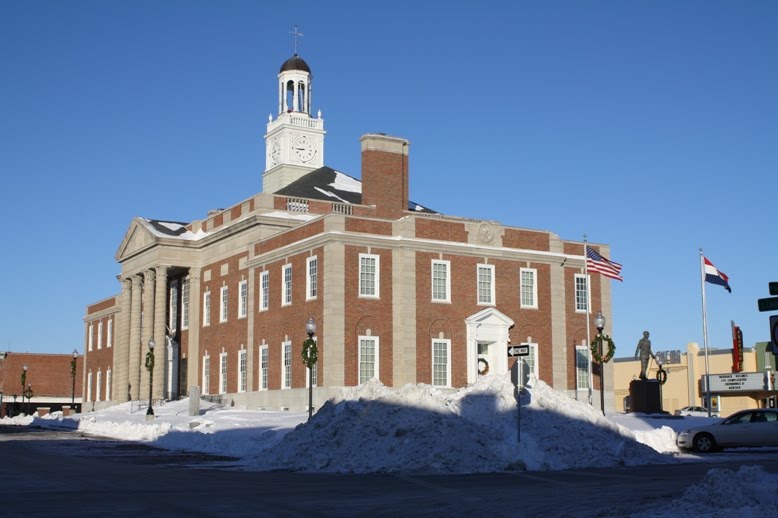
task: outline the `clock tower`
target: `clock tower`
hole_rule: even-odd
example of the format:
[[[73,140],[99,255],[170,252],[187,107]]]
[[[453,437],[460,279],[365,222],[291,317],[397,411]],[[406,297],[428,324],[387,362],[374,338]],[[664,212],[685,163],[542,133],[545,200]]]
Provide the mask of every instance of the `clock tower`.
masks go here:
[[[263,193],[274,193],[310,172],[323,166],[324,138],[324,124],[320,111],[315,118],[311,116],[311,97],[312,75],[308,64],[296,54],[282,64],[278,77],[278,114],[274,120],[270,115],[265,136],[266,150],[266,166],[263,176]]]

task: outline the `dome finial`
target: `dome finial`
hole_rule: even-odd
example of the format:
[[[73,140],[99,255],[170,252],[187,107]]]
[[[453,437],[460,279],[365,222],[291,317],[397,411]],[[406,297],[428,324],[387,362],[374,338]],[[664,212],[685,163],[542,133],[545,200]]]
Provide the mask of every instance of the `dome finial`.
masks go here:
[[[293,35],[294,41],[294,56],[298,56],[298,37],[300,37],[304,36],[304,34],[298,31],[298,27],[299,26],[295,25],[294,30],[289,33]]]

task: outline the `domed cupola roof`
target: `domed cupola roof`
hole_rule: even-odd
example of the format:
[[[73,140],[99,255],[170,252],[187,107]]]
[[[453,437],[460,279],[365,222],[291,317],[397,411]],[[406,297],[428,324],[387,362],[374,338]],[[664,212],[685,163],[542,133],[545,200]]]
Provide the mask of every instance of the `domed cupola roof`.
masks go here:
[[[280,69],[280,73],[293,70],[298,70],[306,72],[311,73],[310,68],[306,62],[295,53],[294,56],[285,61],[282,65]]]

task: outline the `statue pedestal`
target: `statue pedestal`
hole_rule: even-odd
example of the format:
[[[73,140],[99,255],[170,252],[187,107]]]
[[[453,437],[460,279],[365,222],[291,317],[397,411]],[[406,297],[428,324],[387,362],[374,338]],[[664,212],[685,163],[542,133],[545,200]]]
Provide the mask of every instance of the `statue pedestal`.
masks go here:
[[[629,388],[630,398],[630,412],[638,412],[650,414],[653,413],[663,413],[660,384],[657,380],[632,380]]]

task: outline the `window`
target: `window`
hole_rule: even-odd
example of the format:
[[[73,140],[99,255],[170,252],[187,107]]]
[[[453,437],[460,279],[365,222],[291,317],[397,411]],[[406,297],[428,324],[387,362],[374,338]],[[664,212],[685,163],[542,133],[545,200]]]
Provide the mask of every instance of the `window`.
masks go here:
[[[112,372],[110,368],[108,368],[106,372],[105,393],[105,400],[110,402],[111,398],[111,384]]]
[[[589,348],[585,345],[581,345],[575,347],[576,353],[576,370],[577,390],[588,390],[589,386]]]
[[[103,322],[99,320],[98,324],[97,341],[97,348],[98,350],[102,349],[103,324]]]
[[[588,297],[587,280],[585,276],[580,274],[575,274],[575,312],[588,312]]]
[[[450,302],[450,278],[449,274],[450,266],[450,261],[432,260],[432,302]]]
[[[379,291],[379,256],[368,254],[359,254],[359,297],[366,297],[377,298],[380,296]]]
[[[91,322],[88,326],[88,334],[87,338],[88,344],[88,351],[92,351],[93,349],[93,325]]]
[[[494,265],[479,264],[477,268],[477,290],[478,298],[477,303],[480,305],[494,305],[495,301],[494,270]]]
[[[112,347],[113,333],[113,318],[108,319],[107,332],[107,347],[110,348]]]
[[[228,319],[228,286],[222,286],[220,291],[221,295],[220,300],[220,322],[226,322]]]
[[[360,336],[359,339],[358,363],[359,367],[359,384],[362,384],[373,378],[378,378],[379,370],[379,350],[378,337],[366,336]]]
[[[247,357],[245,348],[239,351],[239,385],[238,392],[246,392],[247,386],[247,365],[246,361]]]
[[[247,315],[248,293],[248,285],[246,280],[240,282],[239,287],[239,318],[245,318]]]
[[[306,263],[307,276],[306,279],[306,299],[316,299],[318,291],[317,289],[318,273],[318,261],[316,256],[307,258]]]
[[[101,393],[102,377],[102,373],[100,369],[98,369],[97,373],[96,382],[96,386],[95,395],[96,393],[95,401],[101,401]]]
[[[526,386],[532,373],[537,378],[539,373],[538,364],[538,345],[534,343],[529,343],[529,354],[526,356],[518,357],[520,372],[519,374],[520,386]]]
[[[211,322],[211,296],[210,291],[205,291],[203,298],[203,326],[209,326]]]
[[[268,310],[269,306],[269,272],[265,271],[260,273],[260,311]]]
[[[209,394],[210,376],[210,357],[206,354],[203,358],[202,386],[203,394]]]
[[[283,266],[282,271],[283,286],[282,287],[282,305],[287,305],[291,304],[292,300],[292,265],[288,264]]]
[[[292,362],[291,353],[291,342],[282,342],[282,388],[291,388],[291,360]]]
[[[260,352],[260,360],[259,364],[260,372],[260,389],[264,390],[268,388],[268,370],[269,366],[268,345],[262,345],[259,350]]]
[[[444,340],[440,339],[432,341],[432,384],[435,386],[449,387],[451,376],[450,353],[451,344],[450,340]]]
[[[181,306],[182,310],[182,329],[188,329],[189,325],[189,295],[190,297],[189,289],[190,285],[188,276],[182,281],[182,302]]]
[[[221,395],[227,393],[227,352],[220,353],[220,366],[219,389]]]
[[[92,382],[93,382],[91,369],[87,375],[87,395],[86,400],[88,401],[92,401]]]
[[[537,286],[536,281],[537,273],[536,269],[522,268],[520,270],[520,307],[525,308],[532,308],[537,309]]]
[[[171,332],[175,332],[177,330],[178,318],[178,282],[179,281],[175,280],[170,283],[169,306],[169,321],[168,326]]]

